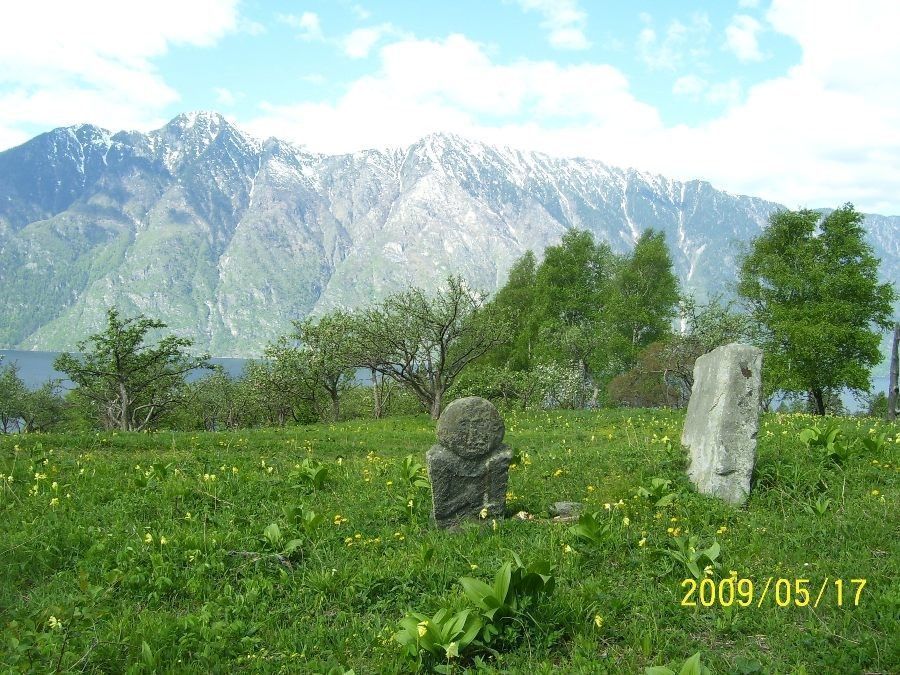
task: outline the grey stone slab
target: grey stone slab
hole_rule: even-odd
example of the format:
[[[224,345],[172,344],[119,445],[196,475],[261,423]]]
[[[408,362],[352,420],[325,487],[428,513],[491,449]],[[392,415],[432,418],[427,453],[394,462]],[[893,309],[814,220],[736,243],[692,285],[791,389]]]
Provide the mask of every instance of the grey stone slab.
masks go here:
[[[750,345],[734,343],[718,348],[696,360],[694,371],[694,382],[690,398],[681,441],[690,451],[690,464],[687,473],[699,492],[717,497],[733,504],[743,504],[749,495],[755,462],[761,391],[762,350]]]

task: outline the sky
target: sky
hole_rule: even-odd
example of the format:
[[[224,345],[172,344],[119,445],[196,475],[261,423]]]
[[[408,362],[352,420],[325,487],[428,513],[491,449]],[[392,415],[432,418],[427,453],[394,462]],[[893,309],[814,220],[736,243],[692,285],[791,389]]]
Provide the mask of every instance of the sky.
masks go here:
[[[834,207],[849,201],[864,211],[900,215],[900,3],[896,0],[733,0],[630,2],[607,0],[456,0],[449,2],[350,0],[156,0],[151,3],[116,0],[29,0],[0,6],[0,149],[9,148],[54,127],[87,122],[113,130],[157,128],[182,111],[214,109],[257,138],[275,136],[324,154],[409,144],[432,132],[451,132],[477,140],[561,156],[587,157],[680,179],[701,178],[727,191],[771,199],[792,208]]]

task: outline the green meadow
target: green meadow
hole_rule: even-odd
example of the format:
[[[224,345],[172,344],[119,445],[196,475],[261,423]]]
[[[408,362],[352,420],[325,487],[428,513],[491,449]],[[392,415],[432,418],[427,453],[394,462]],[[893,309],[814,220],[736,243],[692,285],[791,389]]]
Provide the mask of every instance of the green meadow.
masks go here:
[[[0,660],[3,672],[400,672],[641,673],[658,666],[677,672],[697,652],[701,666],[683,672],[744,673],[900,673],[900,536],[900,426],[862,418],[837,418],[829,436],[826,421],[803,415],[766,414],[761,421],[754,493],[744,509],[695,494],[685,476],[686,455],[679,443],[684,412],[604,410],[503,413],[516,462],[510,473],[506,520],[467,523],[459,532],[438,531],[430,523],[430,493],[422,466],[435,426],[425,415],[226,433],[132,433],[34,434],[0,437]],[[492,586],[503,568],[543,578],[541,589],[514,597],[514,582],[500,613],[488,612],[466,592],[460,578],[479,579]],[[441,609],[496,630],[438,640]],[[581,501],[587,515],[575,522],[554,522],[547,510],[555,501]],[[697,585],[693,606],[682,606],[692,583]]]

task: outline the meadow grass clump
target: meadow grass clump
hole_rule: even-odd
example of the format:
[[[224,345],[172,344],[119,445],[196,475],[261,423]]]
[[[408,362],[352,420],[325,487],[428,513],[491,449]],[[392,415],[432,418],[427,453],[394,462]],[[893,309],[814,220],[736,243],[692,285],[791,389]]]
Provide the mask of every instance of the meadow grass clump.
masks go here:
[[[669,410],[506,412],[507,441],[516,454],[510,473],[507,519],[467,524],[453,534],[433,528],[423,454],[434,441],[434,423],[424,415],[228,433],[97,433],[0,436],[0,666],[9,671],[153,672],[167,671],[399,672],[437,666],[452,672],[641,672],[653,666],[679,671],[693,655],[712,673],[774,672],[849,673],[899,670],[897,510],[900,427],[866,419],[834,419],[840,431],[817,452],[810,428],[818,422],[804,415],[764,415],[760,425],[756,483],[746,507],[738,509],[695,493],[684,475],[686,456],[679,443],[683,414]],[[539,571],[553,577],[547,592],[490,600],[502,579]],[[439,626],[428,657],[394,637],[423,623]],[[553,522],[547,510],[557,500],[583,503],[581,521]],[[709,588],[728,590],[734,583],[735,601],[726,607],[718,594],[708,606]],[[697,584],[691,606],[684,606],[687,578]],[[742,607],[749,586],[741,580],[753,581],[753,601]],[[496,632],[485,629],[495,604]],[[815,608],[812,603],[827,577],[826,591]],[[770,577],[773,585],[760,605],[761,590]]]

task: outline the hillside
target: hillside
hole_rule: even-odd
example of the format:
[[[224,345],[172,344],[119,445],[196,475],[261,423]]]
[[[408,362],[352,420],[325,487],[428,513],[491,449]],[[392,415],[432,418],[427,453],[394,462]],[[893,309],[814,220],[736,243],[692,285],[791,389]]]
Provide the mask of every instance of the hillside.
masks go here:
[[[703,293],[728,290],[741,244],[760,232],[777,203],[723,192],[702,181],[681,182],[584,159],[564,159],[485,145],[450,135],[431,135],[406,148],[368,151],[336,156],[317,155],[276,139],[255,140],[215,113],[188,113],[149,133],[112,132],[89,125],[56,129],[0,155],[0,347],[64,351],[99,327],[106,307],[116,303],[127,313],[147,312],[217,356],[254,356],[293,319],[337,307],[353,307],[411,284],[432,286],[452,271],[491,292],[503,284],[509,265],[528,248],[540,252],[570,228],[586,228],[618,251],[628,251],[644,227],[664,230],[682,284]],[[900,282],[900,217],[868,216],[868,234],[889,280]]]

